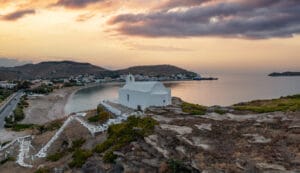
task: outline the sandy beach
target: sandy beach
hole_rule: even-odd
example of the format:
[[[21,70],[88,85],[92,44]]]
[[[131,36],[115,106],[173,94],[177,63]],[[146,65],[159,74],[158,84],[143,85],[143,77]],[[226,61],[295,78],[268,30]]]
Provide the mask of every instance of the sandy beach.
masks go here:
[[[83,87],[71,87],[69,88],[65,88],[56,90],[48,95],[36,96],[29,96],[28,99],[29,107],[24,110],[26,115],[25,119],[21,122],[23,123],[42,124],[43,124],[50,121],[61,118],[66,116],[65,107],[67,103],[69,98],[78,90],[82,88]]]

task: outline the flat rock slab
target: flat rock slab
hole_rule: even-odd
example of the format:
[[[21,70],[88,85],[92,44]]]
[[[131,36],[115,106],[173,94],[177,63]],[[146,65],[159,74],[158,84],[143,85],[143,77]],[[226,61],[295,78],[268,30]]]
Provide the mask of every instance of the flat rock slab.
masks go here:
[[[212,130],[211,126],[213,125],[211,124],[207,124],[203,123],[203,124],[198,125],[194,125],[200,130],[206,130],[211,131]]]
[[[238,115],[229,113],[222,115],[215,113],[211,113],[204,115],[200,115],[200,117],[209,119],[217,121],[229,120],[234,121],[241,122],[251,120],[261,123],[263,122],[267,123],[271,123],[275,121],[277,118],[281,118],[281,120],[286,120],[287,117],[282,113],[278,112],[280,113],[276,113],[269,114],[271,113],[254,114],[242,115]]]
[[[176,118],[170,118],[159,115],[154,115],[151,117],[157,121],[161,122],[168,123],[174,120]]]
[[[265,137],[258,134],[244,134],[243,136],[247,137],[251,137],[253,139],[248,140],[249,143],[268,143],[272,141],[271,139],[267,138],[265,138]]]
[[[165,130],[168,130],[173,131],[181,135],[193,133],[192,132],[193,129],[189,127],[185,126],[170,125],[168,124],[161,124],[160,127]]]
[[[168,158],[169,153],[168,151],[164,149],[159,146],[158,145],[158,136],[156,135],[151,135],[149,136],[144,138],[146,143],[150,145],[154,148],[166,158]]]
[[[261,169],[266,170],[273,170],[280,171],[284,171],[286,170],[284,166],[275,164],[263,163],[257,163],[256,166]]]

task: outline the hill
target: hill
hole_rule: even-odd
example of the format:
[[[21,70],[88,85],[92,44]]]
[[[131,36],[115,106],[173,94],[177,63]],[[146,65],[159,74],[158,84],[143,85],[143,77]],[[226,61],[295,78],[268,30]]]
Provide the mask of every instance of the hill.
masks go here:
[[[275,72],[270,74],[268,75],[272,77],[289,76],[300,76],[300,72],[283,72],[281,73]]]
[[[75,76],[79,75],[90,74],[96,75],[98,77],[116,77],[123,74],[139,74],[151,76],[170,76],[174,74],[184,74],[189,77],[193,77],[196,76],[196,73],[179,68],[174,66],[168,65],[139,66],[132,67],[125,69],[113,71],[97,66],[87,63],[82,63],[70,61],[53,61],[49,62],[43,62],[36,64],[28,64],[20,66],[12,67],[0,67],[0,80],[39,79],[67,78],[71,76]]]
[[[109,102],[94,110],[87,111],[85,116],[77,115],[71,115],[65,118],[52,121],[42,125],[31,125],[28,130],[15,133],[29,136],[21,137],[8,143],[5,135],[0,136],[4,141],[0,150],[0,173],[20,172],[24,173],[41,172],[81,172],[85,173],[114,172],[130,172],[134,173],[143,172],[177,173],[224,172],[259,172],[280,172],[289,173],[298,171],[300,162],[299,133],[300,128],[299,115],[300,107],[296,107],[289,103],[299,104],[299,94],[278,99],[255,101],[237,104],[247,109],[237,109],[236,105],[229,107],[221,107],[217,106],[207,107],[185,102],[178,98],[173,98],[172,105],[165,107],[150,107],[143,113],[138,113],[133,110],[124,109],[118,104]],[[110,110],[119,108],[123,115],[116,116],[106,110],[108,104]],[[270,107],[265,113],[258,113],[253,109],[248,109],[249,107],[263,109]],[[288,105],[292,110],[285,107],[279,111],[273,108],[278,107],[279,103]],[[107,121],[109,116],[116,121]],[[128,113],[137,115],[127,117]],[[118,121],[121,116],[124,121]],[[25,150],[18,150],[19,146]]]
[[[138,66],[130,67],[126,69],[117,70],[116,72],[121,75],[128,74],[132,74],[136,75],[136,74],[152,76],[170,76],[174,74],[184,74],[190,77],[193,77],[197,75],[196,73],[174,66],[170,65],[150,65],[148,66]]]
[[[82,63],[70,61],[53,61],[51,62],[43,62],[36,64],[28,64],[20,66],[14,67],[1,67],[0,70],[0,80],[4,80],[25,79],[32,79],[41,78],[45,79],[52,78],[59,78],[68,77],[73,75],[88,74],[94,74],[98,75],[105,72],[109,71],[109,70],[87,63]]]

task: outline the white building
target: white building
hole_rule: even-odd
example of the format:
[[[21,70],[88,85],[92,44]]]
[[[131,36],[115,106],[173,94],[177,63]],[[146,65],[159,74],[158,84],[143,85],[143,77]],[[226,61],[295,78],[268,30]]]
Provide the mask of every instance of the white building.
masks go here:
[[[132,75],[128,75],[126,81],[126,83],[123,88],[119,89],[119,103],[125,106],[135,109],[139,109],[143,110],[148,107],[151,106],[166,106],[171,104],[171,91],[170,89],[165,87],[161,82],[136,82],[134,76]]]
[[[11,89],[15,88],[16,86],[16,84],[7,82],[5,81],[0,81],[0,88]]]

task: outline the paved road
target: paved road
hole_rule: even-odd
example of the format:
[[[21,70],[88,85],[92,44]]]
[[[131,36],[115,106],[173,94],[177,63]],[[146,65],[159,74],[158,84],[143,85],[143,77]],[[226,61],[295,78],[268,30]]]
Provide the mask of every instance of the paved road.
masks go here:
[[[12,114],[18,103],[23,94],[23,91],[18,91],[18,92],[14,94],[12,98],[0,108],[0,130],[4,128],[5,121],[4,123],[5,116],[6,117]]]

